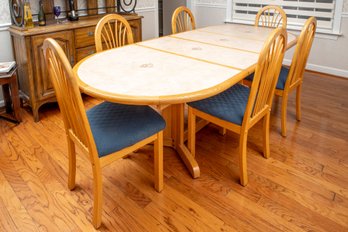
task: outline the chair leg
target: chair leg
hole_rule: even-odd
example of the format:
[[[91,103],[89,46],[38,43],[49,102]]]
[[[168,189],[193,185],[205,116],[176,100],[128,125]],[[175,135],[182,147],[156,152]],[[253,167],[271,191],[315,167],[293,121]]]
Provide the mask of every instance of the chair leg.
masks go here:
[[[246,186],[248,184],[247,167],[247,155],[246,157],[247,149],[247,141],[248,131],[242,131],[240,135],[239,149],[240,175],[240,182],[242,186]]]
[[[188,110],[188,148],[190,151],[192,156],[195,157],[195,149],[196,131],[196,117],[191,107],[189,107]]]
[[[101,169],[99,165],[100,164],[94,164],[92,167],[93,171],[94,183],[94,193],[93,191],[94,196],[93,215],[93,222],[92,220],[93,225],[96,229],[100,227],[101,223],[102,213],[103,197],[102,182],[102,178]]]
[[[162,131],[157,134],[157,138],[154,142],[154,167],[155,177],[154,186],[157,192],[161,192],[163,189],[163,133]]]
[[[282,102],[281,119],[281,133],[283,137],[286,137],[287,130],[286,127],[287,109],[288,95],[289,94],[285,93],[284,94],[282,97]]]
[[[67,136],[68,146],[69,164],[68,182],[68,187],[71,191],[72,190],[75,188],[76,172],[76,156],[75,145],[73,141]]]
[[[265,158],[269,158],[270,156],[270,144],[269,133],[270,117],[270,113],[268,113],[264,116],[263,121],[263,150],[264,148],[263,154]]]
[[[296,94],[296,118],[299,122],[301,119],[301,96],[302,84],[301,84],[297,87]]]

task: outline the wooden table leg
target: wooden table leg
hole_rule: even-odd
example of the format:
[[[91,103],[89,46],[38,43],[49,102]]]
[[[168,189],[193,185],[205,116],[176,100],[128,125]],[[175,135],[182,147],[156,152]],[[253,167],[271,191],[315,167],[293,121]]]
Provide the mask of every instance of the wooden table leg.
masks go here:
[[[8,83],[2,85],[2,89],[4,100],[5,105],[6,113],[10,113],[12,112],[12,108],[11,106],[12,104],[11,97],[9,89],[10,84]]]
[[[172,135],[174,140],[174,146],[181,158],[190,172],[193,178],[196,178],[200,176],[200,170],[198,164],[187,147],[184,142],[184,104],[175,104],[177,105],[172,105],[172,123],[171,127],[172,131]]]
[[[156,109],[162,116],[165,120],[166,122],[166,127],[163,134],[164,144],[165,147],[168,147],[175,148],[174,141],[172,134],[172,108],[171,106],[167,106],[164,108],[157,107]]]
[[[20,102],[18,86],[17,77],[16,73],[14,73],[14,74],[11,81],[10,87],[12,100],[14,116],[17,121],[19,122],[23,121],[21,119],[20,105]]]

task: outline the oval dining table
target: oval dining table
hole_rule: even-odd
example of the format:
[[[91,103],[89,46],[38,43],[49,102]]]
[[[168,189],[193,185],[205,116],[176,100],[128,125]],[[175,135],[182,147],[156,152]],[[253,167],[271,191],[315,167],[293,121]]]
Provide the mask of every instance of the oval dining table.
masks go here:
[[[179,154],[193,178],[200,177],[199,167],[196,161],[185,144],[184,115],[184,103],[203,99],[217,94],[237,83],[250,74],[254,72],[260,51],[273,29],[239,24],[223,24],[225,25],[212,26],[158,38],[101,52],[85,58],[77,63],[73,69],[75,75],[78,80],[81,92],[99,99],[116,103],[136,105],[154,105],[162,114],[168,123],[164,133],[167,145],[171,145]],[[296,44],[297,37],[288,31],[288,49]]]

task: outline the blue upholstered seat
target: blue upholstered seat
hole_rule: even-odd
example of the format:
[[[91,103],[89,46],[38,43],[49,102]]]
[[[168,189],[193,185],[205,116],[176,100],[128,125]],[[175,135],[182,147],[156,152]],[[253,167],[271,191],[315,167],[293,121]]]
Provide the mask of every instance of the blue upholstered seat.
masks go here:
[[[209,98],[194,102],[187,103],[188,105],[194,108],[223,120],[231,122],[236,124],[241,125],[243,120],[245,109],[249,98],[250,88],[239,84],[237,84],[223,92],[219,94]]]
[[[282,68],[280,74],[278,78],[278,83],[277,81],[276,89],[283,90],[284,90],[285,84],[288,76],[289,70],[287,67],[282,66]],[[254,73],[245,78],[247,80],[252,81],[253,79]]]
[[[148,137],[157,133],[165,128],[165,122],[159,114],[148,106],[138,106],[124,105],[108,102],[104,102],[87,111],[87,115],[97,148],[99,157],[102,157],[111,153],[115,152],[132,145]]]

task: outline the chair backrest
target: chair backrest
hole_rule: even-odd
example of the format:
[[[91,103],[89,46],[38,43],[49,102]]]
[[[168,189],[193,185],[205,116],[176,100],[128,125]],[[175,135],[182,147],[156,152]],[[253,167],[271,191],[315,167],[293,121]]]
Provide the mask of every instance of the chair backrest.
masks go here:
[[[195,20],[193,15],[191,11],[187,7],[183,6],[179,7],[174,11],[174,12],[172,16],[172,32],[173,34],[191,30],[194,30],[195,28]]]
[[[134,41],[131,27],[126,19],[120,15],[116,14],[110,14],[103,17],[98,23],[95,30],[95,39],[96,51],[99,52],[109,49],[123,46],[127,44],[132,44]]]
[[[270,27],[275,27],[273,28],[279,27],[286,28],[287,26],[287,18],[286,14],[283,9],[277,6],[266,6],[259,10],[259,11],[256,16],[255,21],[255,26]]]
[[[287,33],[285,28],[279,28],[274,30],[268,38],[263,47],[259,56],[258,62],[256,66],[254,77],[251,87],[250,93],[245,113],[243,120],[243,124],[247,122],[247,121],[252,124],[253,120],[258,121],[259,117],[258,116],[263,114],[265,110],[269,110],[272,104],[273,97],[275,90],[276,85],[281,68],[284,55],[286,50],[287,42]]]
[[[53,38],[49,38],[44,41],[43,46],[46,66],[52,83],[54,88],[59,106],[63,119],[67,136],[72,136],[77,139],[83,147],[87,150],[95,149],[96,152],[96,147],[90,127],[79,89],[77,81],[73,74],[71,66],[64,52],[58,43]],[[92,160],[97,159],[97,157],[93,157]]]
[[[297,82],[302,81],[308,57],[311,49],[315,34],[317,23],[316,17],[310,17],[306,22],[303,28],[299,37],[293,57],[288,76],[285,85],[284,89],[287,89],[293,85],[297,85]]]

